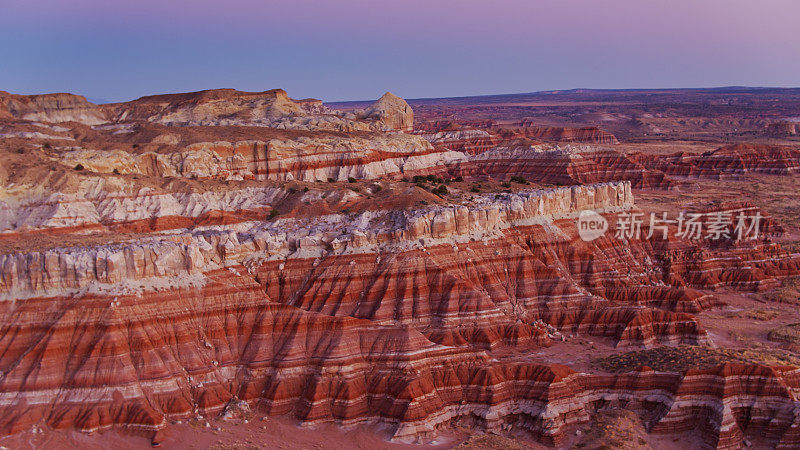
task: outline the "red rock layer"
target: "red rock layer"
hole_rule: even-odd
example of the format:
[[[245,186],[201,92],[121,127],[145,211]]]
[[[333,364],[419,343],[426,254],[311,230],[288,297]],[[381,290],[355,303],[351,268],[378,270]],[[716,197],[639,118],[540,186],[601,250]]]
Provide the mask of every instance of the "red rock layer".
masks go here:
[[[638,159],[649,168],[661,171],[670,176],[699,177],[718,179],[724,176],[738,175],[748,173],[757,173],[779,175],[785,175],[797,173],[800,169],[800,148],[789,146],[780,146],[753,144],[737,144],[722,147],[712,152],[703,153],[702,155],[678,153],[666,157],[656,158],[639,156]]]
[[[547,141],[568,142],[578,142],[600,144],[618,144],[619,142],[616,137],[612,134],[595,127],[583,127],[579,128],[559,127],[546,127],[540,126],[529,120],[524,120],[518,124],[521,128],[520,133],[529,138],[538,139]]]
[[[79,122],[85,121],[91,124],[105,122],[105,117],[100,107],[87,101],[85,97],[67,93],[60,93],[33,95],[16,95],[0,90],[0,119],[34,120],[41,120],[52,122],[74,121]]]
[[[434,120],[436,121],[416,122],[414,126],[416,131],[421,132],[431,133],[460,130],[465,128],[470,129],[478,128],[481,129],[486,129],[496,127],[497,123],[492,120],[460,120],[456,121],[450,120]]]
[[[800,168],[800,149],[793,147],[772,146],[748,144],[739,144],[719,148],[706,157],[697,159],[695,165],[701,168],[711,168],[726,172],[740,173],[753,172],[784,175],[798,172]]]
[[[630,181],[634,188],[668,188],[673,184],[663,172],[650,169],[621,153],[607,149],[582,152],[576,151],[528,151],[524,150],[487,152],[479,158],[455,166],[453,173],[459,175],[491,178],[500,177],[521,176],[534,182],[571,185],[576,184],[585,184],[625,180]]]
[[[588,421],[590,412],[613,405],[638,412],[654,432],[676,432],[698,427],[706,445],[734,449],[745,437],[760,436],[788,449],[800,443],[795,392],[800,386],[799,370],[730,364],[685,374],[644,371],[614,375],[587,375],[562,366],[490,360],[486,354],[466,346],[438,346],[409,326],[380,325],[368,320],[331,316],[271,302],[240,266],[211,274],[211,281],[203,289],[164,291],[141,297],[120,297],[113,306],[108,298],[30,300],[18,306],[3,303],[0,429],[6,434],[37,424],[93,430],[119,425],[159,440],[158,432],[171,420],[218,413],[231,401],[244,401],[271,415],[290,414],[311,424],[329,420],[344,423],[379,420],[395,425],[395,437],[415,436],[454,420],[470,420],[478,428],[510,424],[530,430],[544,442],[557,445],[565,442],[565,426]]]
[[[476,155],[492,149],[506,141],[504,137],[483,132],[477,130],[469,129],[465,130],[455,131],[444,134],[425,134],[422,136],[429,140],[438,147],[442,147],[454,151],[462,152],[467,155]]]
[[[697,242],[679,241],[656,247],[645,239],[625,245],[608,236],[587,244],[579,240],[556,239],[540,225],[507,230],[503,238],[390,253],[332,255],[315,261],[293,260],[270,262],[257,269],[257,277],[272,300],[328,315],[363,318],[382,324],[412,325],[437,343],[469,343],[484,348],[523,342],[543,343],[529,325],[539,320],[566,330],[591,330],[590,334],[611,336],[627,345],[648,345],[654,342],[704,342],[705,334],[689,315],[674,313],[695,313],[719,304],[716,299],[693,289],[726,286],[755,290],[777,277],[800,272],[800,258],[787,254],[772,244],[753,244],[732,253],[719,254]],[[562,230],[574,229],[574,224],[560,223]],[[597,302],[597,296],[611,301]]]
[[[755,432],[787,447],[798,443],[795,390],[800,388],[800,374],[755,366],[725,366],[715,371],[679,375],[647,371],[617,375],[587,375],[562,367],[491,359],[483,350],[506,344],[525,350],[549,343],[542,321],[565,331],[612,337],[622,345],[705,341],[705,334],[687,312],[709,305],[700,294],[681,286],[652,286],[674,275],[658,267],[667,253],[643,239],[623,246],[607,237],[588,243],[537,226],[511,228],[494,240],[435,245],[419,250],[334,255],[263,262],[253,268],[253,277],[240,265],[210,273],[203,288],[158,290],[137,296],[127,295],[37,299],[0,303],[0,432],[11,433],[35,424],[91,430],[119,424],[153,436],[172,419],[219,413],[230,400],[241,399],[268,414],[291,414],[306,422],[334,421],[344,423],[378,420],[394,425],[396,438],[428,432],[452,420],[472,420],[476,426],[492,428],[509,423],[529,429],[542,440],[557,445],[565,441],[564,426],[589,420],[589,412],[611,404],[638,411],[656,432],[678,431],[699,425],[707,445],[734,446]],[[733,260],[711,256],[693,264],[708,264],[701,270],[674,265],[675,273],[705,272],[707,278],[685,279],[684,283],[736,283],[748,264],[757,267],[747,281],[798,270],[797,261],[779,253],[765,259],[766,248],[756,244]],[[570,231],[567,220],[555,224]]]

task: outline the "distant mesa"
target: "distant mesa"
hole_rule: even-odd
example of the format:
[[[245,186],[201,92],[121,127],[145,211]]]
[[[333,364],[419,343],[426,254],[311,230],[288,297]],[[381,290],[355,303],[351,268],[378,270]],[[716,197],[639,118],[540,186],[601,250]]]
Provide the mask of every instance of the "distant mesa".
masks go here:
[[[89,125],[98,125],[108,121],[101,107],[87,101],[85,97],[67,93],[58,93],[34,95],[17,95],[6,92],[0,90],[0,118],[47,122],[77,122]]]
[[[406,101],[388,92],[373,104],[362,110],[347,113],[327,108],[319,99],[292,99],[283,88],[257,92],[247,92],[226,88],[192,92],[145,96],[129,102],[97,104],[91,103],[81,96],[64,93],[33,95],[17,95],[0,91],[0,119],[55,123],[64,122],[77,122],[86,125],[98,125],[110,122],[147,122],[170,126],[258,126],[282,129],[307,130],[324,130],[344,132],[363,131],[412,131],[414,118],[413,111]]]

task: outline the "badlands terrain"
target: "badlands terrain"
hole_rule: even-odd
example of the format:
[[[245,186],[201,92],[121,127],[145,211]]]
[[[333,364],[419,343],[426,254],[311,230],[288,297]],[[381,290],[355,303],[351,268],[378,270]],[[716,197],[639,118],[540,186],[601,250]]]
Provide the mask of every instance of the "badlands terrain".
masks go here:
[[[333,104],[293,99],[280,89],[254,93],[224,89],[144,97],[127,103],[97,105],[72,94],[16,95],[0,91],[0,445],[10,448],[305,448],[799,448],[800,439],[800,90],[728,88],[649,91],[566,91],[467,98],[404,100],[388,93],[376,101]],[[705,228],[701,236],[683,234],[677,222],[658,229],[648,220],[651,215],[694,215]],[[609,224],[606,233],[584,240],[578,221],[589,210]],[[641,233],[617,233],[619,225],[641,213]],[[759,218],[759,226],[737,234],[737,217]],[[706,234],[721,217],[729,233],[713,237]]]

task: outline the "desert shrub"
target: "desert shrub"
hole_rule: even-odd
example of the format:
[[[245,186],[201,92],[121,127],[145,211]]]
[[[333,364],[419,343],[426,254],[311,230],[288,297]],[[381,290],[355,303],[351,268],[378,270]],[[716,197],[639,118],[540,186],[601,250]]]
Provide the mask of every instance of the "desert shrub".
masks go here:
[[[334,179],[329,177],[328,179],[327,177],[327,182],[330,183],[334,183],[335,181]]]
[[[470,192],[477,193],[481,192],[480,188],[476,186],[472,186],[470,190]]]
[[[85,170],[83,165],[79,163],[74,168],[74,170],[79,171]]]
[[[355,183],[358,181],[353,177],[348,177],[348,182],[351,183]]]
[[[276,217],[280,214],[278,210],[276,209],[272,209],[268,215],[268,219],[273,219]]]
[[[794,343],[800,343],[800,322],[783,326],[770,331],[767,338],[771,341]]]
[[[120,175],[120,171],[116,168],[114,168],[112,173],[115,175]]]
[[[463,182],[464,180],[465,179],[461,176],[457,176],[454,180],[456,181],[454,182]]]

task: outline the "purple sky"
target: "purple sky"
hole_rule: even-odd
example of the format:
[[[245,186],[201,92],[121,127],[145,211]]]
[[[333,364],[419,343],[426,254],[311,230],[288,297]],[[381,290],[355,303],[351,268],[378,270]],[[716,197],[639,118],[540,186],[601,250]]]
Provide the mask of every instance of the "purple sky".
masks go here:
[[[578,88],[704,87],[734,85],[800,87],[800,0],[519,0],[497,1],[451,0],[377,0],[191,1],[49,0],[0,0],[0,89],[20,94],[65,91],[112,101],[129,100],[143,95],[224,87],[258,91],[282,86],[294,98],[317,97],[328,101],[375,98],[388,89],[405,98],[470,95]]]

